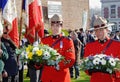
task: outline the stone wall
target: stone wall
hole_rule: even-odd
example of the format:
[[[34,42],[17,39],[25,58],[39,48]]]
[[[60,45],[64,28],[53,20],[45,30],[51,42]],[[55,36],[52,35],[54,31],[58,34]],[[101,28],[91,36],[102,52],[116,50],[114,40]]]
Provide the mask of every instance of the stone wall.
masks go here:
[[[61,1],[62,3],[62,14],[64,22],[64,28],[67,29],[71,29],[69,28],[73,29],[77,29],[81,28],[82,24],[82,17],[83,11],[87,11],[88,13],[88,17],[87,28],[89,28],[89,0],[49,0],[50,1]],[[19,19],[21,15],[21,1],[23,0],[16,0],[17,2],[16,1],[18,13]],[[48,0],[41,0],[42,2],[42,6],[46,6],[47,8],[47,2]],[[45,22],[45,28],[49,28],[49,26],[48,22]]]

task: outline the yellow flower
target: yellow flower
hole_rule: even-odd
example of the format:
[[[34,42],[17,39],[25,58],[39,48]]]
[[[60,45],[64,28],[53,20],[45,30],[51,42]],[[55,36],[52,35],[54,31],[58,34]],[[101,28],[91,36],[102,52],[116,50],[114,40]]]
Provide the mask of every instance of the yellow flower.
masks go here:
[[[28,59],[32,59],[33,54],[32,53],[31,51],[29,54],[28,52]]]
[[[38,56],[41,56],[43,52],[41,51],[43,50],[38,50],[37,49],[36,54],[38,54]]]
[[[27,49],[26,47],[26,52],[30,52],[30,51],[32,47],[31,45],[28,45]]]

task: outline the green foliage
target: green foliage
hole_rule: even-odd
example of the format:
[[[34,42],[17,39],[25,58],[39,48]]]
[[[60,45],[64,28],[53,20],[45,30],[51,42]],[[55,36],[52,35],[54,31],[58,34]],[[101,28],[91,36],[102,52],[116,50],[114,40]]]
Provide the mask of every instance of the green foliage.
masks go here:
[[[66,36],[70,35],[69,34],[67,30],[63,29],[62,31],[65,35]]]
[[[70,35],[69,34],[67,30],[66,29],[62,29],[62,31],[65,35],[66,36]],[[48,31],[50,34],[51,36],[52,32],[51,29],[48,29]]]
[[[89,82],[89,76],[85,74],[85,72],[84,71],[80,71],[80,77],[81,78],[77,79],[72,78],[71,81],[72,82]],[[26,78],[27,70],[24,70],[24,82],[30,82],[29,78],[27,76]]]

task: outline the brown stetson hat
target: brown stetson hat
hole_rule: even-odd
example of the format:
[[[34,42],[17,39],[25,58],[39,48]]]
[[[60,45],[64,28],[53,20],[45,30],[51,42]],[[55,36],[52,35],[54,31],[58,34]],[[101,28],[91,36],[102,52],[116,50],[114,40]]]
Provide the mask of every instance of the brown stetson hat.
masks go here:
[[[94,28],[95,29],[106,28],[111,25],[109,24],[108,24],[106,19],[97,15],[95,15],[95,19],[93,24]]]
[[[54,21],[63,21],[62,16],[57,14],[54,14],[52,18],[51,17],[51,22]]]

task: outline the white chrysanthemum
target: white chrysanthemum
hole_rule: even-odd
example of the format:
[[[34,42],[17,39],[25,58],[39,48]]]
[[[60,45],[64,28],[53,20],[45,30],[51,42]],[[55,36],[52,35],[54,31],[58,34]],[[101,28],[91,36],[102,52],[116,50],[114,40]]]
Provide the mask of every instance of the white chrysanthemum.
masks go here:
[[[115,60],[113,59],[115,58],[111,58],[110,57],[109,62],[111,66],[115,66],[116,64]]]
[[[34,53],[39,50],[39,47],[34,47],[32,51]]]
[[[39,45],[38,41],[37,41],[33,43],[34,48],[35,47]]]
[[[120,59],[119,58],[115,58],[115,61],[120,61]]]
[[[100,62],[101,62],[102,65],[106,65],[106,60],[102,58]]]
[[[104,54],[98,54],[100,55],[96,55],[93,57],[98,58],[103,58],[107,56]]]
[[[100,58],[95,58],[93,61],[94,66],[95,65],[99,65],[100,61]]]
[[[27,54],[29,54],[25,51],[24,50],[21,54],[21,58],[25,57],[27,59],[28,58]]]
[[[107,72],[112,73],[112,69],[107,68],[106,70]]]
[[[99,58],[99,55],[97,54],[93,57],[95,58]]]
[[[101,58],[105,58],[107,56],[104,54],[99,54],[100,59]]]
[[[41,59],[49,59],[51,56],[49,52],[45,51],[43,55],[43,58]]]
[[[60,58],[63,56],[59,55],[56,57],[56,60],[62,59]]]

